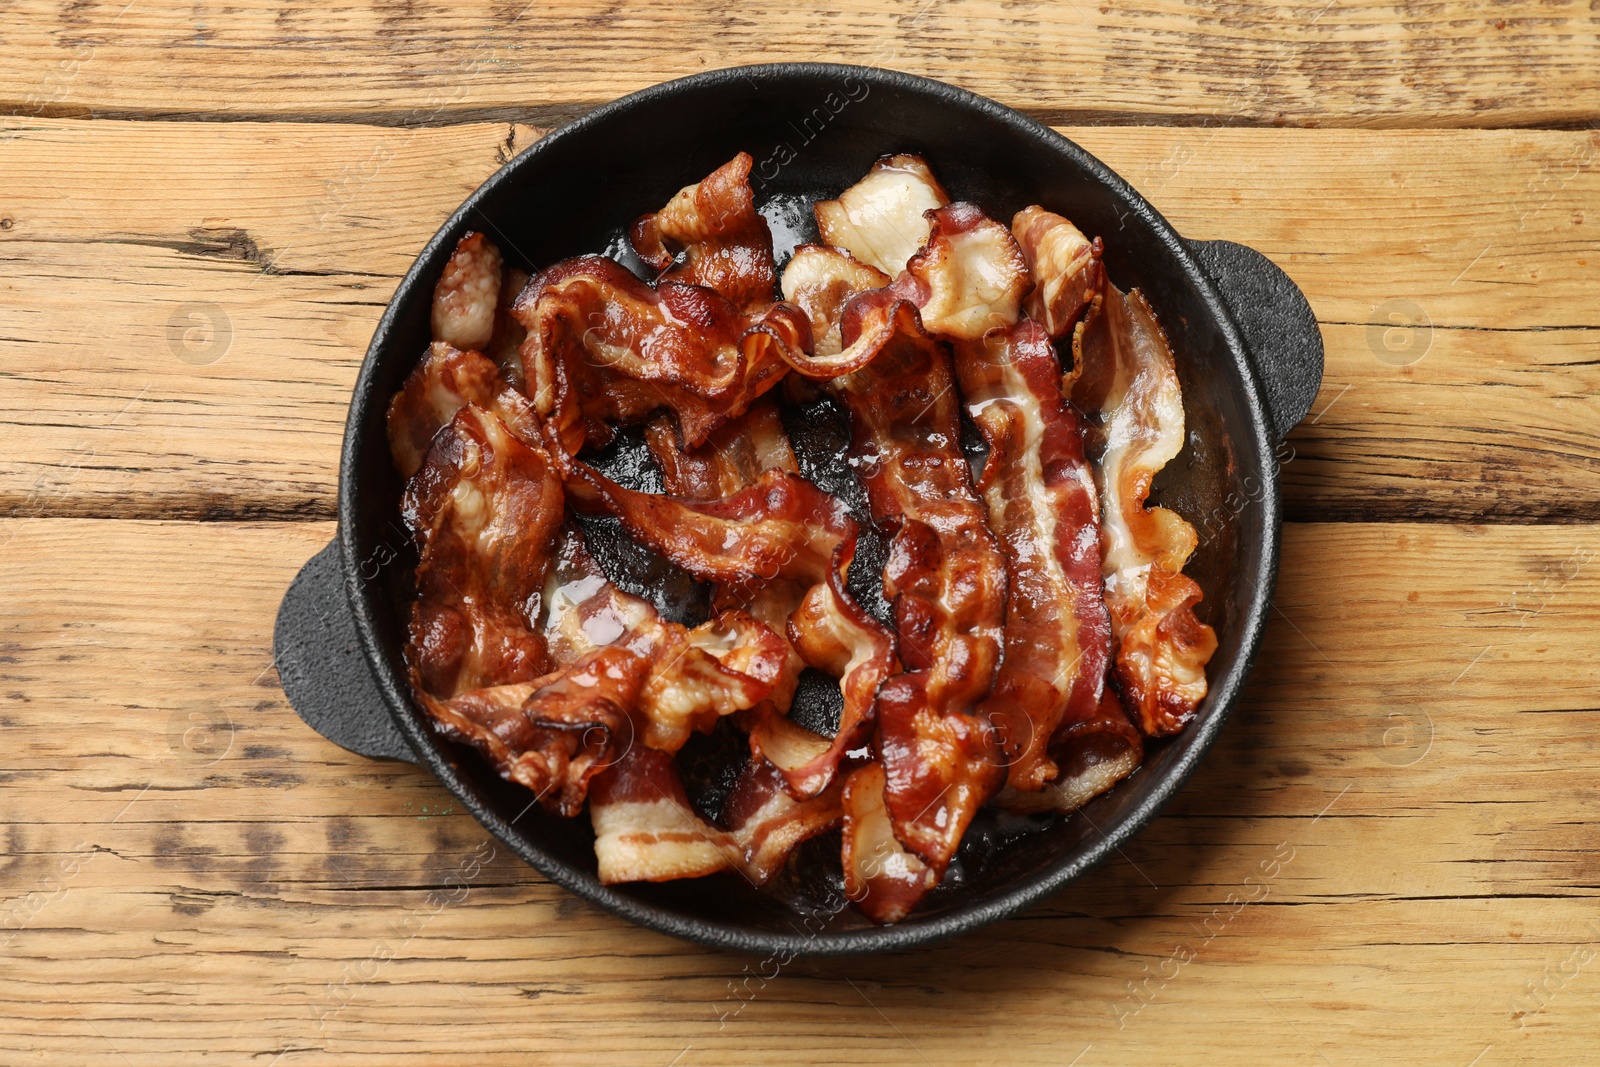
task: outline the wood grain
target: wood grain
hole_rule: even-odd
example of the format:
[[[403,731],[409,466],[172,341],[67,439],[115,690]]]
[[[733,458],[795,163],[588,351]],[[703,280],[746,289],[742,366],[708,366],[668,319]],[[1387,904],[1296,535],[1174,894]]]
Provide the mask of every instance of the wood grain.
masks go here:
[[[0,515],[326,517],[333,511],[339,440],[351,386],[373,325],[416,250],[475,185],[538,135],[533,128],[491,123],[415,131],[341,126],[9,120],[0,139],[0,398]],[[1239,240],[1267,252],[1303,286],[1324,326],[1328,362],[1323,392],[1284,472],[1290,516],[1305,519],[1451,518],[1592,520],[1600,516],[1600,455],[1592,430],[1600,413],[1600,314],[1592,298],[1600,273],[1595,207],[1600,195],[1600,133],[1511,131],[1407,132],[1082,128],[1065,130],[1144,190],[1187,236]]]
[[[549,5],[510,0],[296,3],[249,0],[197,6],[187,0],[91,0],[59,6],[50,0],[19,0],[0,44],[0,106],[13,114],[252,117],[418,124],[490,119],[544,123],[564,120],[625,93],[706,69],[752,62],[827,60],[885,66],[944,79],[1058,122],[1104,121],[1391,126],[1521,126],[1583,123],[1600,116],[1600,18],[1584,0],[1499,0],[1461,4],[1307,0],[1210,5],[1164,0],[1119,4],[1033,0],[901,0],[886,5],[850,0],[820,10],[776,3],[577,2]]]
[[[253,1063],[620,1063],[1017,1064],[1207,1062],[1470,1064],[1588,1062],[1600,1013],[1600,978],[1568,960],[1600,939],[1593,917],[1600,875],[1588,827],[1600,734],[1600,679],[1591,654],[1600,611],[1600,526],[1289,525],[1276,612],[1246,697],[1202,769],[1171,807],[1112,862],[1029,914],[948,945],[887,958],[774,965],[690,947],[617,921],[560,891],[508,856],[420,770],[354,758],[314,735],[286,707],[271,667],[270,629],[279,596],[298,566],[332,534],[331,523],[208,524],[50,519],[11,522],[0,533],[0,694],[8,740],[0,814],[7,840],[0,897],[0,1059],[90,1064]],[[484,860],[454,904],[435,896],[472,856]],[[1551,986],[1541,1009],[1524,984]]]

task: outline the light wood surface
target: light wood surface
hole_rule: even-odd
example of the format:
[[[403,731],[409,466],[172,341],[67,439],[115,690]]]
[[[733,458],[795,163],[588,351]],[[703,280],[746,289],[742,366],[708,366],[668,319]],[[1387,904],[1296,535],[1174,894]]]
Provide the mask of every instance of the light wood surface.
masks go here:
[[[0,956],[0,1064],[1036,1064],[1592,1064],[1600,1038],[1600,870],[1592,784],[1600,756],[1600,133],[1600,16],[1587,3],[1036,4],[941,0],[812,11],[773,5],[335,3],[19,2],[0,31],[0,288]],[[1189,237],[1238,239],[1269,254],[1304,288],[1324,328],[1325,387],[1283,470],[1289,522],[1273,620],[1245,698],[1191,785],[1117,858],[1034,911],[946,945],[893,957],[772,965],[697,948],[623,924],[556,888],[510,857],[423,771],[351,756],[312,733],[289,710],[271,662],[278,599],[300,565],[331,537],[338,444],[350,388],[373,325],[413,255],[469,190],[552,125],[651,82],[727,63],[814,58],[873,61],[954,81],[1053,122],[1132,181]]]

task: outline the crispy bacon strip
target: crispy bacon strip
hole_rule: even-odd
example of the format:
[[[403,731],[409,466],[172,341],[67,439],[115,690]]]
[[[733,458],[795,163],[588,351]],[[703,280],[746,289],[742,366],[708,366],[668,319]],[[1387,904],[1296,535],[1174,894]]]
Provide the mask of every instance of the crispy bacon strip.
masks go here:
[[[593,782],[590,792],[590,812],[594,833],[599,879],[604,884],[638,881],[661,881],[705,876],[727,868],[735,853],[723,832],[700,817],[691,804],[671,755],[636,745]]]
[[[613,424],[635,421],[663,407],[674,412],[688,447],[703,443],[717,426],[738,415],[782,378],[790,358],[802,359],[810,344],[809,324],[800,310],[777,303],[748,319],[717,292],[701,286],[669,281],[652,290],[612,260],[585,255],[558,264],[537,275],[518,298],[512,312],[528,331],[520,354],[534,406],[571,453],[586,443],[601,447],[611,439]]]
[[[840,822],[842,787],[838,784],[816,797],[797,802],[782,789],[782,782],[770,766],[752,761],[741,774],[729,796],[723,815],[726,831],[703,819],[689,800],[676,764],[665,753],[634,747],[594,781],[589,798],[600,877],[603,884],[697,877],[729,869],[739,870],[756,885],[764,884],[783,866],[794,847]]]
[[[1071,812],[1109,789],[1138,769],[1143,757],[1143,740],[1139,730],[1131,724],[1115,693],[1106,687],[1099,706],[1091,717],[1065,724],[1057,734],[1055,750],[1059,765],[1059,775],[1038,791],[1027,792],[1008,787],[995,800],[999,806],[1018,813]]]
[[[990,447],[978,488],[986,501],[991,527],[1005,548],[1008,585],[1004,659],[994,689],[982,708],[996,726],[1009,767],[1008,782],[1015,789],[1036,790],[1058,775],[1047,749],[1061,723],[1088,717],[1099,704],[1110,657],[1110,625],[1102,589],[1097,487],[1084,451],[1081,421],[1061,395],[1059,362],[1043,326],[1025,321],[961,346],[956,363],[966,408]]]
[[[885,772],[879,764],[873,763],[854,771],[845,782],[843,800],[843,865],[846,896],[874,922],[885,924],[901,921],[938,882],[941,875],[908,850],[898,841],[885,802]]]
[[[1103,452],[1099,468],[1104,582],[1116,650],[1116,675],[1124,701],[1146,735],[1176,734],[1194,714],[1207,689],[1205,667],[1216,647],[1215,632],[1196,618],[1191,607],[1202,598],[1198,585],[1180,571],[1198,542],[1193,527],[1174,511],[1145,505],[1153,477],[1184,447],[1184,413],[1171,347],[1148,304],[1138,290],[1126,295],[1107,281],[1096,305],[1074,336],[1075,366],[1067,381],[1073,401],[1083,410],[1100,414],[1099,439]]]
[[[613,763],[635,740],[629,711],[636,703],[649,666],[645,659],[621,647],[609,646],[595,650],[570,667],[535,681],[477,689],[442,702],[423,693],[423,703],[445,735],[477,746],[503,776],[534,791],[546,808],[568,817],[580,814],[591,778]]]
[[[803,244],[795,250],[785,268],[781,281],[783,299],[804,311],[811,325],[816,360],[806,361],[806,365],[829,366],[821,361],[839,355],[842,349],[840,329],[843,310],[850,299],[862,292],[887,286],[892,279],[883,271],[857,260],[843,249]],[[814,378],[832,375],[814,374]]]
[[[765,470],[754,484],[718,502],[691,502],[627,490],[573,459],[568,491],[574,500],[611,511],[634,537],[701,579],[720,583],[725,591],[758,588],[772,582],[786,583],[777,596],[761,599],[770,625],[778,626],[777,614],[788,606],[788,632],[794,649],[806,660],[841,677],[846,700],[839,730],[830,742],[786,720],[776,705],[755,716],[751,726],[752,752],[777,764],[797,797],[811,796],[827,786],[843,753],[865,741],[877,686],[893,667],[893,639],[846,594],[844,582],[857,540],[856,524],[842,503],[797,475],[777,467]],[[803,602],[795,606],[792,592],[810,588]]]
[[[742,310],[749,311],[771,304],[776,274],[770,230],[766,221],[757,211],[748,178],[753,158],[743,151],[706,178],[679,191],[660,212],[641,217],[632,228],[630,240],[641,259],[658,270],[667,270],[660,280],[686,282],[714,289]],[[685,263],[669,270],[674,260],[673,248],[685,249]]]
[[[395,467],[407,478],[416,473],[439,430],[448,425],[462,407],[471,404],[492,412],[519,438],[537,447],[543,438],[528,399],[501,377],[495,365],[476,351],[461,351],[443,342],[434,342],[391,402],[387,414],[387,431]]]
[[[756,585],[782,578],[814,584],[824,580],[837,547],[855,532],[855,524],[844,504],[798,475],[781,469],[767,469],[752,485],[720,501],[697,502],[629,490],[578,460],[569,460],[568,496],[581,507],[610,512],[621,520],[624,528],[634,537],[700,579],[738,586]]]
[[[757,885],[764,884],[782,868],[792,850],[804,841],[839,824],[842,814],[843,779],[831,781],[828,787],[805,799],[797,800],[787,791],[784,776],[771,764],[759,758],[750,759],[727,800],[722,815],[728,837],[738,850],[737,866]]]
[[[624,592],[610,582],[590,556],[576,530],[566,530],[544,591],[547,607],[545,631],[552,663],[568,667],[601,646],[616,645],[647,661],[648,666],[634,708],[642,719],[641,741],[649,747],[675,753],[694,730],[709,730],[719,717],[751,708],[768,698],[781,673],[789,648],[779,635],[743,611],[725,611],[693,630],[661,619],[652,604]]]
[[[1101,239],[1090,241],[1067,219],[1035,205],[1016,213],[1012,222],[1012,232],[1026,261],[1028,270],[1035,284],[1024,305],[1028,316],[1043,326],[1053,340],[1069,334],[1099,289],[1104,278]]]
[[[563,492],[546,454],[517,438],[490,412],[469,404],[435,438],[423,466],[406,486],[401,512],[419,547],[421,560],[416,575],[417,599],[412,606],[407,657],[426,692],[443,699],[484,686],[531,680],[546,672],[546,644],[535,628],[552,545],[563,515]]]
[[[469,231],[458,243],[434,291],[431,315],[432,339],[465,350],[483,350],[489,345],[494,334],[497,305],[502,283],[503,260],[497,247],[482,234]]]
[[[976,340],[989,330],[1008,326],[1016,321],[1023,296],[1031,286],[1026,262],[1010,232],[971,203],[953,203],[928,212],[930,226],[925,244],[907,263],[905,270],[894,282],[894,291],[917,304],[925,328],[936,335],[959,340]]]
[[[907,261],[927,241],[930,225],[924,213],[949,203],[949,197],[925,161],[916,156],[905,154],[881,157],[862,179],[834,200],[816,202],[814,212],[823,243],[848,251],[856,259],[894,278],[906,267]]]
[[[884,799],[898,839],[941,874],[977,808],[999,787],[1005,773],[987,720],[971,713],[991,688],[1000,658],[1005,594],[1004,562],[971,483],[970,470],[959,443],[958,400],[948,352],[921,328],[897,330],[867,367],[831,383],[852,415],[852,462],[864,482],[874,519],[896,531],[884,573],[884,591],[894,604],[902,661],[916,674],[895,676],[880,689],[878,705],[880,752],[887,783]],[[894,299],[892,292],[881,290],[857,297],[845,314],[844,341],[848,347],[865,306]]]

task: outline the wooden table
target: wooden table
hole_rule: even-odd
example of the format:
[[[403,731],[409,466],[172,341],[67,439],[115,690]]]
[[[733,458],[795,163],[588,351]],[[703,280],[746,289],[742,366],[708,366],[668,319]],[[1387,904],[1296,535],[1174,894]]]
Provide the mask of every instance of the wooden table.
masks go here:
[[[0,34],[0,599],[0,1063],[113,1064],[1187,1064],[1591,1064],[1600,1060],[1600,857],[1593,823],[1600,750],[1600,133],[1600,11],[1574,0],[1386,4],[1363,0],[1245,4],[843,0],[824,13],[785,3],[264,0],[14,0]],[[496,846],[425,772],[350,756],[308,730],[287,707],[270,656],[273,613],[296,568],[332,536],[338,444],[350,389],[375,320],[421,244],[474,186],[548,129],[624,92],[715,65],[816,58],[889,65],[965,85],[1058,126],[1137,185],[1187,236],[1241,240],[1269,254],[1302,285],[1324,327],[1327,379],[1284,472],[1289,523],[1273,622],[1246,698],[1201,771],[1161,818],[1104,867],[1028,914],[943,946],[894,957],[768,965],[686,945],[622,923],[554,887]]]

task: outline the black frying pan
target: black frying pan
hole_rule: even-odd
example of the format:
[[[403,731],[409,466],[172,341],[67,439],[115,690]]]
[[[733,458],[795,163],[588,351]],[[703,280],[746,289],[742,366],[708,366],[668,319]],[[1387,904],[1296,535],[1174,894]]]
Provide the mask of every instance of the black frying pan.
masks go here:
[[[936,941],[1004,917],[1061,889],[1141,828],[1178,789],[1215,739],[1239,692],[1259,641],[1275,579],[1281,519],[1275,449],[1312,404],[1322,373],[1322,342],[1310,307],[1293,283],[1261,254],[1232,242],[1187,242],[1124,181],[1072,142],[1008,108],[945,84],[881,69],[819,64],[779,64],[714,71],[657,86],[621,99],[544,138],[485,182],[439,230],[402,281],[376,330],[352,398],[342,455],[338,538],[306,565],[286,594],[275,628],[275,652],[285,691],[300,716],[327,738],[365,756],[406,760],[428,768],[496,837],[553,881],[627,919],[681,938],[751,953],[828,955],[892,950]],[[392,467],[383,424],[386,405],[428,344],[431,291],[458,238],[469,229],[487,232],[513,262],[532,269],[613,244],[624,226],[741,151],[752,152],[757,202],[787,206],[803,231],[810,201],[837,195],[885,152],[916,152],[926,156],[954,198],[976,201],[1001,221],[1032,202],[1065,214],[1087,234],[1104,237],[1109,275],[1121,288],[1143,288],[1174,344],[1184,391],[1191,445],[1158,479],[1156,499],[1189,517],[1202,544],[1187,568],[1206,593],[1197,613],[1218,631],[1209,696],[1194,722],[1177,738],[1153,746],[1136,774],[1077,815],[1018,836],[993,825],[967,836],[957,874],[898,926],[876,928],[847,906],[829,875],[827,838],[802,855],[775,892],[758,892],[731,874],[663,884],[599,885],[588,822],[551,817],[470,751],[440,739],[405,687],[402,654],[407,585],[414,557],[398,517],[401,481]]]

